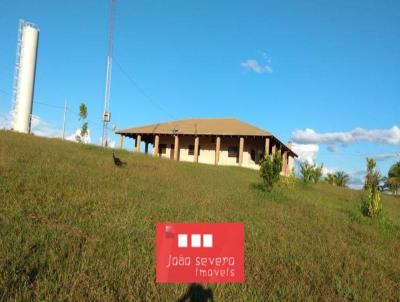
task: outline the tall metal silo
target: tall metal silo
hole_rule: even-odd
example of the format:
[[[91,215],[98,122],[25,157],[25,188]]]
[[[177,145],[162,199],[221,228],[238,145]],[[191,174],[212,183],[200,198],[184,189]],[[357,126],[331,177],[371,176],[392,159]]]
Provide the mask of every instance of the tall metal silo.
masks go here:
[[[24,133],[30,133],[31,123],[32,107],[34,92],[35,76],[37,55],[39,32],[38,26],[20,19],[19,28],[15,70],[14,83],[13,108],[13,130]]]

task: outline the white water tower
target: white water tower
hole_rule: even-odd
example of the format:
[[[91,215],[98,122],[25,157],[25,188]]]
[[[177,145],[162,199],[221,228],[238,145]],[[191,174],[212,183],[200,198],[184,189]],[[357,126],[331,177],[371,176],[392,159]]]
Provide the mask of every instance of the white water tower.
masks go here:
[[[13,107],[13,130],[24,133],[30,133],[31,127],[32,106],[34,93],[35,76],[37,53],[38,45],[39,31],[38,26],[20,19],[19,28],[16,61],[14,84]]]

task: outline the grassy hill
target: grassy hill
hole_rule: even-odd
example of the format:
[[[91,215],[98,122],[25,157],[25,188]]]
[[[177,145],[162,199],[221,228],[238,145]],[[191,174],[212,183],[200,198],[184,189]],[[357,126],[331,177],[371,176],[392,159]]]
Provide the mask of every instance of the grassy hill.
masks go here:
[[[118,169],[113,166],[111,151],[97,147],[0,131],[0,300],[22,300],[73,301],[86,300],[175,301],[185,292],[187,284],[155,284],[155,223],[164,221],[187,222],[215,222],[236,221],[245,223],[245,284],[209,284],[217,301],[318,300],[352,301],[383,300],[400,301],[400,198],[383,196],[384,215],[375,221],[361,216],[359,209],[359,192],[323,184],[305,186],[299,183],[292,190],[278,189],[271,193],[263,193],[253,187],[259,181],[257,172],[248,169],[173,162],[124,151],[118,152],[118,156],[129,163],[126,168]]]

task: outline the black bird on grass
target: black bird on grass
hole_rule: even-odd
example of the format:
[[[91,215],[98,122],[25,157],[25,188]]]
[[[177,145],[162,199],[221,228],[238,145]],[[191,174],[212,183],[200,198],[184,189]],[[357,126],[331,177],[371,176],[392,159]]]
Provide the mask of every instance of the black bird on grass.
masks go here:
[[[124,166],[122,165],[126,165],[126,162],[121,161],[118,157],[115,156],[114,151],[113,152],[113,160],[115,165],[119,167]]]

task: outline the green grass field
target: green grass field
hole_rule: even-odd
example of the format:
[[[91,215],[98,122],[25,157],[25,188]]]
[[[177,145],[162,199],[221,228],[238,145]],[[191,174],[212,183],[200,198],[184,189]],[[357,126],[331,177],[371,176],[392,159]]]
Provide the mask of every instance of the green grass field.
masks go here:
[[[259,181],[258,172],[246,169],[175,162],[123,151],[116,154],[129,164],[123,169],[114,168],[111,151],[97,147],[0,131],[0,300],[93,301],[175,301],[186,291],[187,284],[155,284],[155,223],[164,221],[185,222],[245,222],[245,284],[207,284],[212,289],[215,301],[286,301],[291,300],[326,301],[400,301],[400,198],[383,196],[384,214],[378,219],[372,220],[361,215],[359,208],[359,192],[323,184],[305,186],[298,182],[292,190],[279,188],[270,193],[261,192],[253,186]]]

